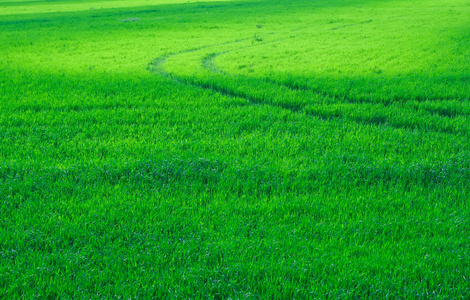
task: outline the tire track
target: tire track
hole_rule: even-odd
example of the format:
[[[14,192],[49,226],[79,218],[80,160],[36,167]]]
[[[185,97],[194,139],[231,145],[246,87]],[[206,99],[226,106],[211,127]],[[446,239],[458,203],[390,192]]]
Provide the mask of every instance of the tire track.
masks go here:
[[[252,86],[255,91],[257,87],[261,87],[263,91],[262,95],[258,95],[238,89],[235,89],[223,84],[221,80],[216,80],[212,82],[196,77],[184,77],[176,75],[166,71],[163,66],[168,59],[175,56],[184,54],[222,46],[233,45],[251,40],[253,38],[247,38],[239,40],[203,46],[172,53],[159,57],[149,64],[149,71],[159,74],[167,78],[185,85],[190,85],[198,88],[212,91],[228,97],[232,97],[244,99],[251,105],[267,105],[288,110],[294,113],[301,112],[306,115],[316,117],[327,121],[335,119],[348,120],[361,124],[379,126],[386,126],[398,129],[416,130],[417,127],[425,130],[429,132],[437,132],[447,134],[463,133],[457,124],[452,124],[443,128],[437,123],[422,124],[422,126],[417,126],[416,122],[405,119],[391,119],[390,113],[375,115],[366,115],[349,110],[331,115],[320,110],[312,110],[306,111],[308,104],[302,103],[290,103],[276,102],[267,95],[268,85],[274,85],[295,92],[302,92],[311,93],[320,98],[326,99],[333,104],[366,104],[377,105],[385,109],[394,107],[397,108],[395,102],[374,102],[359,98],[349,97],[350,92],[353,89],[354,81],[352,81],[347,91],[342,96],[334,95],[325,91],[313,89],[311,87],[295,84],[289,84],[271,79],[267,78],[257,79],[251,79],[245,76],[231,76],[222,70],[215,64],[214,59],[234,49],[224,51],[206,54],[201,60],[201,64],[202,69],[207,70],[211,75],[223,77],[225,82],[243,83],[238,86]],[[287,37],[289,38],[277,39],[263,44],[273,43],[290,39],[295,37]],[[238,50],[253,47],[255,45],[249,45],[236,48]],[[417,110],[406,109],[411,115],[415,114]],[[435,118],[430,111],[425,110],[431,119]],[[325,106],[324,103],[312,103],[310,104],[315,106],[320,105]],[[401,103],[401,109],[405,109],[404,105],[409,101]],[[468,134],[467,129],[463,131]],[[416,117],[423,117],[421,114]]]
[[[458,124],[450,124],[450,126],[441,127],[437,124],[423,124],[419,125],[416,121],[408,119],[396,120],[391,119],[390,115],[382,112],[372,116],[364,115],[351,116],[346,110],[342,113],[330,114],[316,110],[304,111],[307,105],[301,106],[295,107],[294,111],[297,112],[302,110],[308,115],[328,120],[333,119],[347,119],[359,123],[380,126],[389,126],[398,129],[403,129],[414,130],[421,127],[430,132],[436,132],[448,134],[454,134],[463,133],[470,134],[469,130],[458,128]],[[326,98],[337,99],[336,96],[324,91],[314,90],[311,88],[304,86],[288,84],[267,78],[263,78],[263,81],[285,87],[294,91],[311,92]],[[214,59],[228,52],[223,50],[223,52],[211,53],[203,57],[201,65],[205,69],[214,74],[226,75],[227,74],[214,63]],[[454,111],[450,112],[444,110],[425,108],[420,112],[426,114],[426,117],[439,121],[435,116],[436,114],[450,118],[466,117],[470,116],[468,112],[463,111],[459,112]],[[374,105],[385,109],[389,108],[396,107],[397,103],[389,102],[378,102],[368,101],[364,99],[358,99],[350,97],[341,96],[341,102],[347,104],[365,104]],[[417,113],[419,109],[411,109],[406,106],[411,100],[399,104],[401,110],[406,110],[412,115]],[[352,81],[345,95],[349,94],[353,86],[354,82]],[[418,114],[415,118],[423,118],[423,115]],[[452,99],[446,99],[449,101]]]

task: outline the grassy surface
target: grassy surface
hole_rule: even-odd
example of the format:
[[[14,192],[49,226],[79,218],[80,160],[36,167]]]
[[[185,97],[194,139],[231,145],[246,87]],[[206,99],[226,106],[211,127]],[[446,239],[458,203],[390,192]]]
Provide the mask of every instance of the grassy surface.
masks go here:
[[[89,298],[306,299],[466,299],[470,297],[470,212],[468,200],[470,192],[470,37],[468,33],[470,5],[464,0],[372,1],[227,1],[183,3],[179,1],[109,1],[12,1],[0,3],[0,294],[3,298]]]

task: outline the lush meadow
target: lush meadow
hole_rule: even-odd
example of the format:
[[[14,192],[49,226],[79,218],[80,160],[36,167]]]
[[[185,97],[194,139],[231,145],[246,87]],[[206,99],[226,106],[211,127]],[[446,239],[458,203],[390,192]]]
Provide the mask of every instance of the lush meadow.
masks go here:
[[[470,299],[470,63],[470,4],[465,0],[374,0],[180,1],[176,0],[38,1],[12,0],[0,3],[0,298],[141,299],[326,299]]]

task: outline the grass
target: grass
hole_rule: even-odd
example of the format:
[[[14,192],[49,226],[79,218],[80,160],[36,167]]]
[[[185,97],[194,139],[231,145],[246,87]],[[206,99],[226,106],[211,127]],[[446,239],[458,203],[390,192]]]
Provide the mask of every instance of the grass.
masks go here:
[[[107,1],[84,1],[12,1],[0,4],[0,295],[5,298],[67,298],[318,299],[467,299],[470,295],[469,273],[470,225],[469,69],[468,3],[462,0],[376,1],[228,1],[184,3],[180,1]]]

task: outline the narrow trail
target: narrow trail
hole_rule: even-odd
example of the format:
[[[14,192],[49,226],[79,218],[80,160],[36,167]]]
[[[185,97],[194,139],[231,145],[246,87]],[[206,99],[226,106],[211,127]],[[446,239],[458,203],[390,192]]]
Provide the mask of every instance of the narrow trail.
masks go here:
[[[253,38],[246,38],[231,42],[209,45],[173,53],[171,53],[156,59],[148,66],[149,71],[163,76],[176,82],[219,93],[225,96],[245,99],[249,103],[252,105],[267,105],[279,107],[296,112],[301,109],[297,106],[279,103],[277,104],[266,101],[266,96],[257,97],[246,92],[233,90],[225,86],[219,85],[209,82],[198,81],[197,78],[185,78],[166,71],[163,66],[168,59],[175,56],[187,53],[199,51],[205,49],[218,47],[227,45],[231,45],[251,40]],[[227,52],[226,51],[216,54],[210,54],[204,57],[201,62],[202,68],[210,71],[211,74],[229,77],[212,63],[215,57]],[[277,42],[286,39],[278,39],[270,42]],[[249,46],[236,48],[239,49],[248,48]],[[249,81],[248,77],[243,79]]]
[[[255,97],[246,92],[240,91],[235,91],[226,87],[216,85],[212,83],[204,83],[196,78],[185,78],[166,71],[163,66],[169,58],[184,54],[222,46],[233,45],[252,40],[254,38],[245,38],[229,42],[214,44],[204,46],[168,54],[160,57],[156,59],[148,65],[149,71],[162,75],[174,81],[199,87],[200,88],[209,89],[227,96],[243,98],[253,104],[259,105],[263,104],[282,107],[294,111],[298,111],[302,109],[298,105],[277,104],[267,101],[267,97]],[[214,63],[214,59],[233,50],[234,49],[207,54],[201,60],[200,66],[214,75],[220,75],[233,80],[241,80],[245,82],[252,80],[257,80],[265,84],[269,84],[279,86],[295,92],[299,91],[314,94],[320,97],[332,99],[334,102],[339,100],[343,103],[369,103],[361,99],[356,99],[348,97],[346,93],[342,95],[334,95],[326,91],[300,85],[289,84],[267,78],[257,79],[242,76],[232,77],[223,71]],[[265,45],[296,38],[297,36],[278,39],[262,43]],[[236,48],[236,50],[251,48],[260,44],[252,45],[252,44]],[[352,81],[347,92],[350,92],[354,83]],[[291,32],[295,32],[300,29],[296,29]],[[335,28],[330,29],[335,31]],[[302,108],[306,105],[301,105]]]
[[[399,120],[394,120],[391,112],[387,111],[390,107],[395,106],[408,110],[409,114],[418,118],[428,117],[433,118],[437,115],[431,110],[424,110],[425,115],[421,112],[417,116],[418,110],[404,107],[409,100],[404,101],[400,103],[371,101],[363,98],[359,99],[349,96],[354,86],[354,80],[350,83],[349,87],[343,95],[335,95],[324,90],[320,90],[298,84],[291,84],[267,78],[258,79],[240,75],[234,77],[220,69],[215,63],[215,59],[231,51],[259,46],[259,43],[246,45],[242,44],[253,40],[252,37],[227,42],[207,45],[168,54],[160,57],[148,64],[148,71],[165,77],[175,82],[211,91],[229,97],[241,98],[251,105],[266,105],[288,110],[294,113],[300,113],[325,120],[338,119],[346,119],[363,125],[386,126],[397,129],[416,130],[418,123],[409,119]],[[203,56],[200,61],[199,66],[210,74],[214,80],[209,80],[195,76],[180,76],[165,70],[164,65],[169,59],[177,56],[209,49],[218,49],[224,46],[230,46],[223,51],[210,53]],[[325,100],[324,102],[298,103],[292,103],[276,101],[272,95],[271,89],[282,89],[287,92],[294,93],[303,93],[301,96],[308,100],[308,97]],[[436,132],[448,134],[462,133],[462,129],[457,125],[453,126],[440,127],[433,124],[421,124],[429,132]],[[333,113],[324,112],[320,109],[306,110],[307,106],[328,107],[328,105],[346,105],[341,110]],[[370,111],[363,110],[355,111],[355,105],[370,105]],[[262,45],[288,40],[295,37],[289,37],[265,42]],[[377,109],[381,112],[376,115],[370,115],[371,111]],[[250,92],[242,89],[246,86],[250,87]],[[230,82],[232,87],[223,83]],[[458,114],[452,117],[462,116]],[[465,117],[469,114],[461,114]],[[239,47],[229,48],[238,45]],[[335,30],[340,28],[331,28]]]

